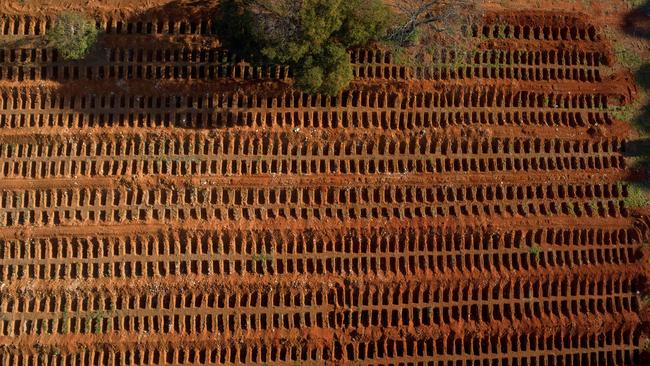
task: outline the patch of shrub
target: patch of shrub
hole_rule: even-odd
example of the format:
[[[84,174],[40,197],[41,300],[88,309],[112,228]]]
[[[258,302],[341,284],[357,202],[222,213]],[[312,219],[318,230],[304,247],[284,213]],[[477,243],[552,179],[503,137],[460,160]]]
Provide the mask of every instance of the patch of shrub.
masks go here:
[[[67,60],[75,60],[84,58],[87,54],[97,39],[99,32],[93,20],[86,17],[79,12],[65,11],[60,14],[55,21],[53,26],[47,33],[47,38],[51,46],[55,47],[63,58]]]
[[[353,77],[350,58],[347,52],[349,48],[366,45],[383,37],[389,26],[390,10],[382,0],[226,0],[221,3],[220,15],[217,20],[220,38],[226,47],[242,58],[274,63],[287,64],[293,69],[296,86],[307,92],[335,95],[348,86]]]

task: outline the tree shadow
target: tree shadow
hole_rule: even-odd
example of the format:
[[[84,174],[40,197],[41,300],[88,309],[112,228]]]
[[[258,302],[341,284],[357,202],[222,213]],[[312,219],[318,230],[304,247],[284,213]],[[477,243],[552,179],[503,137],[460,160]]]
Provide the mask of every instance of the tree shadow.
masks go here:
[[[636,8],[635,8],[624,16],[622,26],[625,32],[628,34],[638,38],[643,38],[650,39],[650,0],[649,0],[644,4]]]
[[[650,154],[650,138],[640,139],[631,141],[626,144],[626,148],[624,154],[627,157],[641,157],[646,156]]]
[[[647,0],[644,4],[632,10],[624,17],[622,25],[623,30],[629,35],[642,40],[650,40],[650,0]],[[635,71],[634,75],[637,85],[646,91],[650,91],[650,61],[641,65],[639,69]],[[640,130],[645,133],[650,133],[650,104],[641,107],[641,114],[633,121]]]
[[[650,189],[650,175],[647,173],[650,172],[650,138],[644,138],[626,142],[624,154],[627,159],[632,162],[626,180],[635,182],[638,185],[646,189]]]
[[[650,62],[642,65],[635,73],[635,79],[638,86],[648,92],[650,92]],[[636,118],[634,122],[642,131],[647,134],[650,133],[650,102],[641,108],[641,112]]]
[[[650,154],[649,139],[643,138],[639,140],[626,142],[625,151],[626,156],[633,158],[632,160],[631,171],[628,179],[650,190]],[[629,35],[644,41],[650,40],[650,0],[647,0],[644,4],[634,9],[624,16],[622,26],[623,30]],[[643,134],[650,134],[650,103],[640,106],[640,113],[631,121],[638,129]],[[639,88],[640,88],[650,93],[650,62],[642,64],[634,73],[635,80]]]
[[[632,162],[627,180],[633,182],[642,189],[650,190],[650,138],[644,137],[636,140],[628,141],[625,146],[625,154]],[[650,40],[650,0],[647,0],[644,4],[632,10],[624,17],[622,27],[627,34],[644,41]],[[641,107],[640,112],[633,122],[642,134],[650,134],[650,103]],[[650,93],[650,61],[641,65],[634,75],[638,87]],[[646,307],[642,307],[639,312],[642,321],[641,328],[641,336],[650,336],[650,312]],[[650,353],[643,343],[641,351],[636,362],[640,365],[650,364]],[[642,288],[643,293],[648,296],[650,289],[647,282]]]
[[[65,61],[55,52],[36,62],[35,67],[43,77],[34,79],[52,87],[48,90],[56,98],[63,99],[73,112],[87,115],[94,112],[87,105],[117,99],[115,108],[141,103],[142,107],[155,114],[155,106],[162,106],[169,112],[162,116],[172,122],[160,122],[166,126],[201,129],[230,127],[247,122],[237,113],[238,98],[233,96],[254,93],[259,96],[276,96],[288,90],[288,69],[277,65],[252,64],[232,56],[235,52],[224,48],[219,38],[220,28],[219,19],[236,17],[231,8],[225,7],[226,1],[217,4],[210,0],[176,0],[159,7],[155,7],[124,20],[104,19],[96,21],[105,30],[83,60]],[[21,53],[35,42],[45,43],[45,35],[15,40],[12,44]],[[223,96],[223,101],[213,106],[209,100],[214,93]],[[217,112],[211,120],[206,119],[208,107]],[[17,81],[29,81],[31,77],[27,71]],[[109,120],[108,125],[119,125],[125,121]],[[131,107],[136,114],[137,108]]]

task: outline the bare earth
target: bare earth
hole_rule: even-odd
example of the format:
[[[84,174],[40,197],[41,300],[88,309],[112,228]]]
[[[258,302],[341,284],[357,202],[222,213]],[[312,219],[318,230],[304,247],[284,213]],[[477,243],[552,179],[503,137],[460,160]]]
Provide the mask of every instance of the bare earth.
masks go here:
[[[339,97],[307,96],[292,89],[287,68],[232,65],[216,40],[209,2],[28,0],[0,4],[0,254],[0,358],[2,365],[110,365],[171,364],[317,365],[641,365],[648,316],[643,298],[649,255],[641,248],[650,235],[648,212],[625,207],[627,167],[623,145],[635,132],[608,112],[608,106],[632,103],[639,92],[630,73],[618,65],[603,25],[621,22],[628,9],[618,0],[586,7],[568,2],[543,2],[539,8],[528,2],[486,2],[486,17],[469,32],[479,51],[474,57],[413,69],[393,64],[390,56],[378,50],[354,51],[355,83]],[[80,9],[94,15],[106,33],[86,61],[66,62],[44,43],[43,34],[60,9]]]

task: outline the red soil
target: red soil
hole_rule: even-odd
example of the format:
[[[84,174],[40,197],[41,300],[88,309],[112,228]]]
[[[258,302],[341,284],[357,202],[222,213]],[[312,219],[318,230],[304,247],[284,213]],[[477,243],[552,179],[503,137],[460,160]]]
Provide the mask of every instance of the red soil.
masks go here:
[[[618,67],[600,27],[610,8],[599,3],[593,9],[601,18],[580,15],[569,5],[553,5],[553,11],[510,11],[488,3],[485,19],[470,30],[480,52],[473,58],[415,70],[393,64],[390,56],[377,50],[353,53],[356,79],[350,90],[335,98],[303,95],[291,89],[290,69],[231,65],[218,48],[205,1],[183,2],[151,1],[135,7],[132,2],[26,1],[26,5],[1,4],[0,35],[14,41],[0,51],[0,340],[2,364],[230,364],[345,365],[462,363],[491,364],[496,359],[521,364],[631,365],[639,361],[649,314],[643,299],[648,256],[641,248],[650,238],[648,211],[631,211],[623,204],[628,190],[620,182],[627,174],[623,148],[633,130],[608,112],[609,106],[630,103],[638,94],[629,72]],[[81,8],[94,14],[109,32],[86,62],[64,62],[41,43],[48,17],[64,8]]]

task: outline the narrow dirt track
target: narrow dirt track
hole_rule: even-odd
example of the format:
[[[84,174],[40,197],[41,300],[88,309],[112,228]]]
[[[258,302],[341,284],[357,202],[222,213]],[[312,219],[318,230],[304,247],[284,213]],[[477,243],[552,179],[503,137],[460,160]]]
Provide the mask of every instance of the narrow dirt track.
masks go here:
[[[234,64],[219,46],[209,14],[163,8],[126,20],[106,15],[97,22],[108,33],[86,62],[65,62],[51,49],[43,46],[42,36],[51,23],[49,16],[0,16],[0,38],[10,41],[0,54],[0,365],[128,365],[189,364],[266,365],[633,365],[640,358],[644,329],[645,256],[641,249],[650,236],[650,218],[627,209],[625,146],[631,128],[611,116],[607,108],[631,102],[637,91],[629,74],[611,71],[614,60],[611,48],[587,17],[567,12],[494,12],[468,30],[480,51],[462,59],[443,49],[436,65],[412,69],[394,64],[390,55],[377,50],[353,51],[355,82],[338,97],[308,96],[290,88],[291,69]]]

